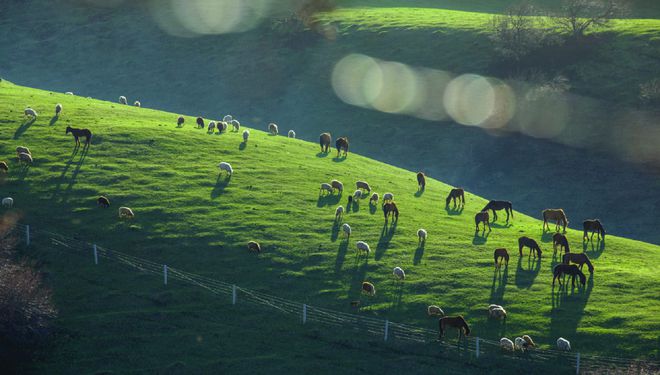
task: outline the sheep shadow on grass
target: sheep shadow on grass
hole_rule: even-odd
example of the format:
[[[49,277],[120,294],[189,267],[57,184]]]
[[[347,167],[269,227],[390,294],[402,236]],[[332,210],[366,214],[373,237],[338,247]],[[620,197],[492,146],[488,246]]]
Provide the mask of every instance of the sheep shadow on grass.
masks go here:
[[[222,193],[229,183],[231,179],[231,175],[227,174],[223,177],[223,173],[219,173],[214,187],[210,195],[212,200],[213,199],[217,198]]]
[[[421,242],[419,242],[418,246],[414,254],[413,262],[414,266],[420,264],[424,254],[425,246],[425,241]]]
[[[331,160],[334,162],[342,162],[346,160],[348,158],[345,156],[341,157],[335,157]]]
[[[414,195],[414,197],[418,198],[422,196],[424,194],[425,190],[426,189],[420,189],[422,190],[418,190]]]
[[[340,228],[340,224],[341,224],[340,220],[336,220],[336,218],[333,222],[333,224],[331,232],[331,237],[330,235],[331,242],[335,242],[337,239],[339,234]]]
[[[241,151],[245,150],[247,146],[247,142],[241,142],[239,145],[239,150]]]
[[[344,262],[348,247],[349,243],[349,238],[342,240],[339,246],[335,263],[335,273],[339,273],[340,272]]]
[[[340,195],[332,194],[323,195],[319,194],[317,201],[317,207],[322,207],[330,205],[335,205],[340,202],[341,198],[341,196]]]
[[[370,202],[369,207],[369,211],[371,215],[372,213],[372,215],[376,213],[377,209],[377,205],[375,204],[371,204]]]
[[[326,152],[320,152],[316,154],[316,157],[320,158],[324,158],[328,156],[330,154]]]
[[[59,119],[59,115],[55,115],[50,119],[49,124],[49,126],[53,126]]]
[[[29,128],[32,125],[36,122],[36,118],[29,118],[18,127],[15,132],[13,138],[15,140],[19,139]]]
[[[517,267],[515,279],[515,283],[518,288],[523,289],[529,289],[532,285],[540,270],[541,266],[541,258],[527,257],[527,269],[523,269],[523,257],[519,257]]]

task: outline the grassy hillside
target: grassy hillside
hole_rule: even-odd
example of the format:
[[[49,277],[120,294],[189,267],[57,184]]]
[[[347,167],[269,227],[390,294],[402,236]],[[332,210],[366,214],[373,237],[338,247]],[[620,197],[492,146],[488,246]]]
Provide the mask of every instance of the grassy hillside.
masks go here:
[[[660,257],[659,247],[610,235],[605,242],[582,244],[580,232],[568,231],[573,251],[584,251],[593,259],[596,269],[585,290],[550,290],[551,270],[558,260],[553,258],[549,233],[543,234],[540,222],[517,212],[509,227],[500,219],[489,233],[475,235],[473,216],[487,201],[469,193],[464,211],[445,210],[443,198],[451,187],[431,179],[425,192],[417,193],[414,173],[361,157],[358,149],[343,160],[318,153],[318,145],[252,130],[249,142],[242,145],[240,133],[210,134],[194,127],[194,117],[188,117],[185,126],[177,129],[174,114],[20,87],[3,80],[0,84],[0,138],[7,140],[0,145],[0,154],[12,168],[2,184],[2,196],[12,196],[23,222],[52,231],[70,234],[115,249],[218,279],[319,306],[348,311],[350,300],[363,299],[361,313],[435,329],[435,322],[425,317],[426,305],[440,304],[447,314],[463,314],[478,336],[492,339],[528,333],[543,347],[551,347],[558,336],[569,337],[576,351],[657,359],[660,308],[657,267]],[[65,358],[89,358],[75,364],[82,369],[98,368],[99,361],[115,361],[109,353],[126,353],[127,346],[139,345],[142,349],[131,356],[145,355],[153,343],[131,332],[151,319],[163,319],[159,306],[166,306],[169,330],[187,329],[177,323],[177,312],[193,310],[204,316],[206,301],[212,306],[214,297],[201,291],[162,291],[157,278],[88,265],[79,270],[80,262],[40,251],[51,277],[67,339],[59,338],[51,362],[66,369]],[[382,213],[365,202],[354,206],[344,219],[354,228],[350,241],[345,241],[333,224],[335,206],[346,203],[346,196],[319,197],[318,184],[335,178],[344,182],[348,193],[357,179],[368,181],[377,193],[393,192],[402,214],[396,227],[384,227]],[[545,255],[538,263],[515,253],[516,239],[523,234],[539,239]],[[67,125],[90,128],[95,134],[89,152],[73,151],[73,139],[63,132]],[[508,271],[500,275],[492,271],[492,250],[497,247],[507,247],[512,256]],[[483,309],[490,303],[502,303],[511,314],[505,325],[487,320]],[[35,163],[22,172],[13,156],[16,145],[29,146]],[[368,259],[355,257],[354,241],[367,240],[373,250]],[[364,279],[374,282],[379,293],[373,298],[360,297],[359,288]],[[137,215],[133,221],[118,221],[115,209],[121,205],[131,207]],[[42,114],[34,124],[25,123],[21,111],[28,104]],[[216,166],[219,161],[230,161],[236,173],[229,179],[219,175]],[[266,251],[258,256],[246,253],[245,242],[258,239]],[[391,269],[401,265],[409,275],[402,285],[392,280]],[[94,201],[99,194],[107,195],[114,206],[107,210],[97,208]],[[425,246],[418,246],[416,230],[423,227],[430,233]],[[57,102],[65,107],[59,119],[50,119]],[[116,339],[90,344],[109,331]],[[264,122],[245,125],[265,128]],[[103,345],[103,355],[93,345]]]

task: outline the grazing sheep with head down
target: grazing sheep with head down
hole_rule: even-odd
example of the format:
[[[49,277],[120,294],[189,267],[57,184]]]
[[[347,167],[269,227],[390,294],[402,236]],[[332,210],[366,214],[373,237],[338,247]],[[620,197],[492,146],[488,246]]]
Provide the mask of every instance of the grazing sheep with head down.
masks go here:
[[[289,130],[288,133],[288,138],[294,138],[294,139],[296,138],[296,134],[294,130]]]
[[[223,121],[221,121],[217,123],[217,128],[219,133],[224,132],[226,131],[228,127],[228,123]]]
[[[73,92],[67,91],[69,92],[65,92],[65,95],[74,95]]]
[[[429,317],[436,316],[440,316],[440,317],[444,316],[444,311],[439,307],[435,305],[431,305],[427,307],[427,313]]]
[[[5,207],[9,208],[13,207],[13,202],[14,204],[13,198],[9,197],[7,197],[2,199],[2,206]]]
[[[383,195],[383,202],[393,201],[393,194],[388,192]]]
[[[561,337],[557,339],[557,348],[562,351],[571,351],[571,346],[569,341]]]
[[[337,221],[341,220],[344,211],[344,207],[340,205],[340,206],[337,207],[335,213],[335,220]]]
[[[369,204],[377,205],[379,200],[379,196],[378,193],[373,193],[370,198]]]
[[[9,169],[8,166],[8,165],[5,161],[1,161],[0,164],[0,170],[4,172],[5,173],[7,173]]]
[[[224,116],[222,121],[224,122],[231,123],[233,120],[233,116],[231,115],[226,115]]]
[[[140,101],[136,100],[134,103],[134,106],[137,107],[141,107],[141,105]]]
[[[366,281],[362,283],[362,292],[371,296],[375,296],[376,292],[375,287],[372,283]]]
[[[395,267],[393,270],[393,274],[396,278],[400,280],[404,280],[405,278],[405,273],[403,269],[399,267]]]
[[[261,247],[259,243],[255,241],[249,241],[247,245],[249,251],[255,251],[258,253],[262,252],[261,251]]]
[[[349,224],[348,223],[344,223],[342,226],[342,230],[344,234],[347,238],[350,238],[351,233],[352,235],[352,230]]]
[[[24,111],[24,115],[32,118],[35,119],[37,118],[37,112],[33,109],[29,107],[27,107]]]
[[[196,122],[196,123],[199,128],[204,128],[205,126],[205,125],[204,121],[202,117],[197,117]]]
[[[319,193],[322,194],[324,193],[322,192],[328,192],[326,193],[331,194],[333,193],[333,189],[331,185],[327,183],[321,183]]]
[[[356,184],[356,188],[358,189],[362,189],[367,191],[368,192],[372,191],[371,190],[370,187],[368,183],[364,181],[357,181]]]
[[[130,218],[130,219],[134,218],[134,214],[132,210],[130,208],[126,207],[119,207],[118,212],[120,220],[121,219],[126,218]]]
[[[245,129],[247,130],[244,130],[242,134],[243,140],[246,143],[248,140],[250,134],[249,130]]]
[[[185,121],[185,118],[183,116],[179,116],[177,119],[177,126],[179,126],[179,127],[183,125]]]
[[[97,205],[104,208],[108,208],[110,206],[110,202],[108,198],[104,196],[100,196],[97,200]]]
[[[233,131],[238,132],[240,129],[240,122],[238,120],[233,119],[230,123],[231,123],[233,130]],[[294,137],[295,139],[295,134]]]
[[[367,255],[367,257],[370,252],[370,248],[368,244],[366,242],[362,241],[358,241],[357,240],[356,245],[358,252],[366,252]]]
[[[332,188],[335,189],[341,194],[343,193],[343,183],[337,180],[332,180],[331,183]]]
[[[418,172],[416,178],[417,176],[418,187],[418,191],[421,190],[421,191],[425,190],[426,181],[425,176],[426,175],[422,172]]]
[[[21,153],[31,154],[30,149],[24,146],[17,146],[16,149],[17,156]]]
[[[536,347],[535,343],[529,335],[523,335],[522,338],[524,342],[523,347],[526,351],[529,347]]]
[[[420,229],[417,231],[418,241],[419,242],[425,242],[427,237],[427,231],[424,229]]]
[[[214,121],[210,121],[208,125],[208,129],[207,127],[208,132],[212,132],[214,131],[216,127],[216,123]]]
[[[18,156],[19,162],[28,163],[30,164],[33,163],[33,159],[31,155],[27,153],[22,153],[24,152],[18,154]]]
[[[56,103],[55,110],[55,116],[59,116],[60,112],[61,112],[63,107],[62,106],[59,102],[57,105]]]
[[[359,202],[359,198],[360,200],[362,197],[362,191],[360,190],[356,190],[353,195],[353,198],[355,202]]]
[[[128,105],[127,104],[127,98],[124,96],[120,96],[119,99],[118,98],[120,104]]]
[[[501,307],[499,308],[495,308],[491,310],[490,310],[489,314],[491,318],[498,319],[506,319],[507,315],[506,311],[502,308]]]
[[[229,176],[231,176],[233,175],[233,171],[232,167],[229,163],[225,162],[222,162],[218,164],[218,168],[220,169],[220,173],[222,173],[222,171],[226,171]]]
[[[504,350],[513,352],[515,351],[515,347],[513,342],[509,339],[504,337],[500,339],[500,347]]]
[[[277,124],[273,123],[271,123],[268,125],[268,129],[271,135],[278,135],[278,128]]]

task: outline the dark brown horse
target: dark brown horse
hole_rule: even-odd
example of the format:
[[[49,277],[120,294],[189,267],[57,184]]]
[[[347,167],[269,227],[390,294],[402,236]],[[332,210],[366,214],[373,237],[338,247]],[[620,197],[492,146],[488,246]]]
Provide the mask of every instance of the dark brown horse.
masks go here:
[[[479,229],[479,224],[483,222],[483,230],[485,231],[487,225],[490,232],[491,228],[489,222],[489,213],[486,211],[482,211],[476,214],[475,215],[475,227],[476,225],[475,231],[476,233]]]
[[[497,219],[497,213],[496,211],[504,209],[507,215],[506,223],[508,223],[510,215],[513,219],[512,203],[509,201],[504,201],[492,200],[481,210],[484,211],[493,210],[493,220],[496,221]]]
[[[321,152],[323,152],[327,153],[329,149],[332,139],[331,134],[326,132],[321,134],[320,135],[319,141],[321,149]]]
[[[453,188],[449,193],[446,199],[446,206],[449,206],[449,202],[453,199],[453,205],[456,206],[456,203],[458,199],[459,204],[465,205],[464,190],[461,188]]]
[[[465,320],[462,316],[451,316],[447,317],[439,318],[439,339],[441,339],[444,335],[445,330],[449,327],[458,329],[459,333],[459,340],[461,339],[462,335],[469,336],[470,332],[470,328]]]
[[[423,172],[419,172],[417,173],[418,191],[421,190],[421,191],[425,190],[425,187],[426,183],[425,176]]]
[[[555,221],[556,225],[556,231],[559,231],[560,224],[563,225],[563,231],[565,234],[568,221],[565,212],[561,209],[546,209],[542,211],[543,221],[544,219],[543,226],[544,231],[547,227],[548,232],[550,230],[549,227],[548,221]]]
[[[562,285],[561,276],[570,275],[572,279],[572,286],[575,287],[575,278],[577,275],[580,279],[580,284],[584,287],[586,283],[586,277],[580,270],[576,265],[559,264],[554,267],[553,273],[553,281],[552,285],[554,288],[555,280],[559,280],[559,284]]]
[[[591,240],[593,240],[594,233],[598,233],[598,239],[605,239],[605,232],[604,228],[598,218],[592,220],[585,220],[583,223],[583,228],[584,232],[583,236],[583,240],[588,238],[587,234],[590,230],[591,234]]]
[[[565,264],[575,263],[579,265],[579,268],[581,271],[585,263],[586,264],[590,273],[593,273],[594,267],[586,254],[582,253],[565,253],[561,261]]]
[[[519,254],[522,258],[522,251],[523,247],[529,247],[530,249],[530,257],[532,254],[533,249],[536,253],[535,254],[536,256],[537,254],[540,259],[542,252],[539,245],[538,244],[535,240],[525,236],[521,236],[518,241],[519,247]]]
[[[553,238],[553,251],[554,249],[553,255],[557,253],[557,248],[559,245],[560,255],[562,250],[562,248],[565,253],[570,253],[570,249],[568,241],[566,236],[560,233],[555,233],[552,238]]]
[[[384,204],[382,207],[386,224],[388,222],[388,218],[391,214],[393,217],[393,221],[398,221],[399,212],[395,202],[391,201],[393,202],[388,202]]]
[[[79,147],[80,143],[79,137],[83,137],[83,135],[86,139],[85,145],[89,145],[92,137],[92,132],[88,129],[84,129],[72,128],[68,125],[66,129],[66,134],[67,134],[71,133],[74,137],[75,141]]]
[[[337,152],[338,152],[337,157],[339,157],[341,152],[342,150],[344,154],[344,157],[346,157],[348,152],[349,146],[349,142],[347,137],[340,137],[335,141]]]
[[[501,263],[503,259],[505,262],[505,266],[508,267],[509,257],[508,251],[504,248],[499,248],[494,250],[494,257],[495,267],[496,269],[501,268]]]

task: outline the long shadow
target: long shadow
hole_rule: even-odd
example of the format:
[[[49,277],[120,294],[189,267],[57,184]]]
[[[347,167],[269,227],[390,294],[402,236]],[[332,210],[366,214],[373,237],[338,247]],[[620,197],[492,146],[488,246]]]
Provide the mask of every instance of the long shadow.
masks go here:
[[[583,242],[583,252],[587,254],[590,259],[595,259],[599,258],[602,254],[605,248],[605,240],[597,240],[595,244],[593,241]]]
[[[553,235],[557,232],[548,231],[544,230],[541,237],[541,242],[547,243],[552,241],[552,239]]]
[[[359,263],[359,255],[356,254],[356,263],[351,275],[351,279],[350,288],[348,294],[349,300],[366,300],[373,297],[369,297],[361,298],[362,294],[361,292],[362,282],[367,281],[366,275],[368,268],[368,258],[363,262]],[[378,296],[378,285],[375,285],[377,293],[376,296]]]
[[[326,195],[319,195],[319,196],[317,200],[317,207],[323,207],[329,205],[335,205],[340,202],[341,197],[340,195],[330,194]]]
[[[573,288],[570,282],[570,278],[566,278],[567,283],[560,287],[555,286],[551,291],[552,304],[550,328],[550,337],[575,337],[578,325],[582,319],[584,312],[594,285],[593,274],[588,276],[585,288],[577,287]],[[576,286],[580,283],[576,279]]]
[[[503,297],[506,285],[508,281],[508,266],[503,264],[501,268],[495,269],[492,282],[489,303],[501,304],[503,301]]]
[[[496,222],[492,222],[490,223],[491,227],[501,229],[506,229],[512,227],[512,224],[510,223],[501,224]]]
[[[359,211],[360,207],[360,204],[358,200],[353,200],[353,201],[351,205],[351,210],[348,210],[347,208],[347,212],[351,212],[355,213]]]
[[[325,152],[324,152],[320,152],[316,154],[316,157],[320,158],[324,158],[328,156],[330,154]]]
[[[60,188],[65,179],[65,177],[71,165],[75,156],[79,150],[79,147],[80,146],[76,145],[73,150],[68,161],[66,163],[58,179],[58,180],[57,184],[56,184],[51,197],[51,200],[58,196],[60,192],[61,188]]]
[[[211,199],[214,199],[221,195],[224,190],[228,185],[231,179],[231,175],[226,174],[223,179],[223,174],[219,173],[214,187],[210,194]]]
[[[377,209],[377,205],[375,204],[371,204],[370,202],[369,207],[369,211],[371,215],[372,213],[372,215],[376,213]]]
[[[55,115],[50,119],[49,124],[49,126],[53,126],[59,119],[59,115]]]
[[[519,257],[516,273],[515,279],[515,283],[518,288],[523,289],[527,289],[531,287],[540,270],[541,266],[541,258],[527,257],[527,269],[523,269],[523,257]]]
[[[445,211],[446,211],[448,215],[453,215],[451,216],[457,215],[461,215],[464,209],[464,206],[462,205],[457,205],[459,206],[454,205],[453,207],[446,205],[445,207]]]
[[[420,242],[414,254],[413,262],[414,266],[420,264],[424,254],[425,248],[425,240],[424,242]]]
[[[400,280],[395,280],[394,283],[395,283],[394,290],[394,299],[393,299],[391,304],[391,308],[395,310],[399,310],[402,304],[402,299],[404,286],[404,282]]]
[[[414,197],[418,198],[422,196],[423,195],[425,190],[423,188],[422,190],[418,190],[414,195]]]
[[[345,239],[347,240],[342,240],[339,246],[336,258],[335,265],[335,273],[339,273],[340,272],[344,262],[348,247],[349,243],[349,239]]]
[[[75,147],[77,148],[81,150],[79,156],[80,157],[69,179],[68,185],[65,189],[64,197],[68,196],[71,191],[84,162],[89,151],[89,146],[90,145],[86,144],[80,149],[80,145]],[[75,154],[75,149],[74,152]]]
[[[391,224],[384,223],[383,227],[381,231],[380,237],[376,247],[375,256],[375,260],[380,260],[388,248],[391,240],[396,230],[397,224],[396,220],[389,223]]]
[[[245,142],[241,142],[239,145],[239,150],[242,151],[246,149],[247,145],[247,143]]]
[[[29,118],[19,126],[16,130],[14,134],[13,139],[15,140],[19,139],[22,135],[22,134],[28,130],[30,126],[34,124],[36,120],[36,118]]]
[[[337,240],[340,229],[340,224],[341,224],[339,220],[334,220],[333,225],[331,232],[331,237],[330,235],[331,242],[335,242]]]
[[[472,242],[473,245],[482,245],[486,243],[491,232],[490,230],[488,231],[484,228],[480,236],[479,231],[475,231],[475,233]]]
[[[339,162],[337,163],[345,161],[348,158],[345,156],[341,157],[333,157],[332,160],[334,162]]]

